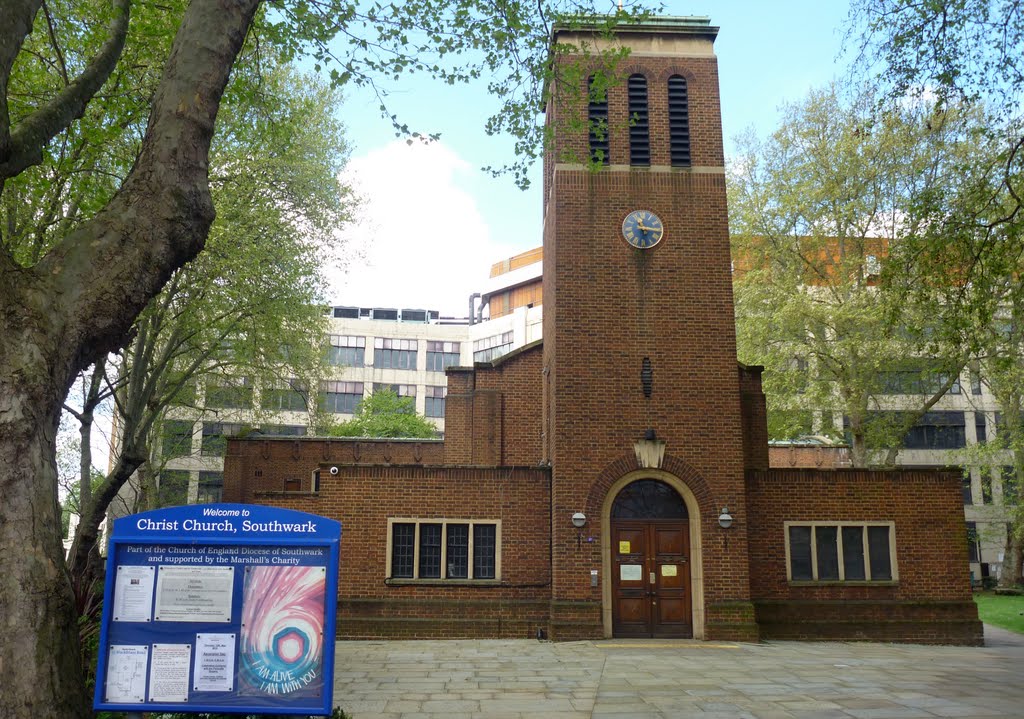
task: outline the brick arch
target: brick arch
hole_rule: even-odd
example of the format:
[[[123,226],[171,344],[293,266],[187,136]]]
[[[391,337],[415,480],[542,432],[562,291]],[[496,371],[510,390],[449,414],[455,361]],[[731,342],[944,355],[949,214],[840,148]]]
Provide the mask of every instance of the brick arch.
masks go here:
[[[597,516],[612,485],[625,475],[642,470],[634,454],[623,454],[603,469],[592,484],[586,503],[587,516]],[[696,498],[700,508],[706,508],[717,506],[708,484],[701,474],[686,461],[666,453],[660,470],[675,476],[687,486]]]
[[[681,76],[686,80],[688,91],[696,81],[696,77],[692,71],[688,69],[680,67],[670,67],[659,72],[655,81],[662,85],[667,85],[669,78],[676,75]]]

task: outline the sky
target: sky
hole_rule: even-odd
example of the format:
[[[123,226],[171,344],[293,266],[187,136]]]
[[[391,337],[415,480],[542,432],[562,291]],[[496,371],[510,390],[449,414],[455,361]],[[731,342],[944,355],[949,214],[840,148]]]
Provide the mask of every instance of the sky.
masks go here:
[[[353,151],[342,180],[353,185],[363,201],[354,221],[340,232],[348,267],[332,271],[328,300],[333,305],[435,309],[448,316],[465,316],[471,292],[479,291],[493,263],[541,244],[540,166],[534,167],[532,188],[521,192],[510,177],[493,178],[479,168],[507,163],[512,156],[512,140],[485,135],[484,124],[495,104],[483,84],[449,87],[420,77],[393,84],[388,100],[393,111],[414,130],[441,133],[440,142],[410,145],[395,137],[390,122],[380,117],[377,98],[357,89],[348,90],[342,114]],[[813,88],[821,87],[845,73],[849,58],[842,53],[848,7],[846,0],[789,0],[783,4],[758,0],[667,1],[665,15],[707,15],[720,30],[714,47],[718,58],[724,135],[728,157],[735,137],[750,126],[762,137],[775,129],[780,105],[801,100]]]

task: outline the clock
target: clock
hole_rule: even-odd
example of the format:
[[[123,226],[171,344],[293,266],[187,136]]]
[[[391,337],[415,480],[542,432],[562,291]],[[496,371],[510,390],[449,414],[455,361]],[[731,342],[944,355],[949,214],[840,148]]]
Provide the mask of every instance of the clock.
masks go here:
[[[622,234],[627,243],[638,249],[649,249],[660,242],[664,234],[664,225],[658,216],[649,210],[636,210],[629,213],[622,222]]]

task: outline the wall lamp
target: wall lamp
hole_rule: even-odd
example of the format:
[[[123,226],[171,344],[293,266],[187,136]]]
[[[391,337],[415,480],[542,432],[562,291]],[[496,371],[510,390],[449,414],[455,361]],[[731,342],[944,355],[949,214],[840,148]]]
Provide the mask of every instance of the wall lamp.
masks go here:
[[[718,521],[721,528],[726,529],[730,528],[733,523],[733,517],[729,513],[728,507],[723,507],[721,513],[718,518]]]
[[[581,547],[582,528],[586,525],[587,519],[585,514],[581,512],[576,512],[572,515],[571,520],[573,525],[577,531],[577,546]]]

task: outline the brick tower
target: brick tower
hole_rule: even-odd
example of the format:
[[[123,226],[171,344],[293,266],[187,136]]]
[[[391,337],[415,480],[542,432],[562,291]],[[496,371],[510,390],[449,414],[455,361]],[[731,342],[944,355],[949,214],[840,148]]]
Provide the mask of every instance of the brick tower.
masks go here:
[[[545,164],[544,245],[544,450],[552,469],[552,636],[561,639],[589,636],[684,636],[756,639],[748,572],[740,368],[737,364],[717,64],[712,46],[718,30],[704,18],[663,18],[619,27],[612,41],[585,29],[556,30],[556,41],[582,47],[626,46],[630,54],[617,65],[606,96],[585,92],[601,75],[585,68],[593,61],[582,55],[563,56],[564,77],[579,76],[581,93],[553,93],[546,115],[556,140]],[[589,118],[591,132],[570,129],[572,118]],[[729,529],[721,528],[719,518],[726,506],[734,521]],[[587,523],[577,529],[569,518],[583,512]],[[585,165],[588,157],[603,166],[596,170]]]

